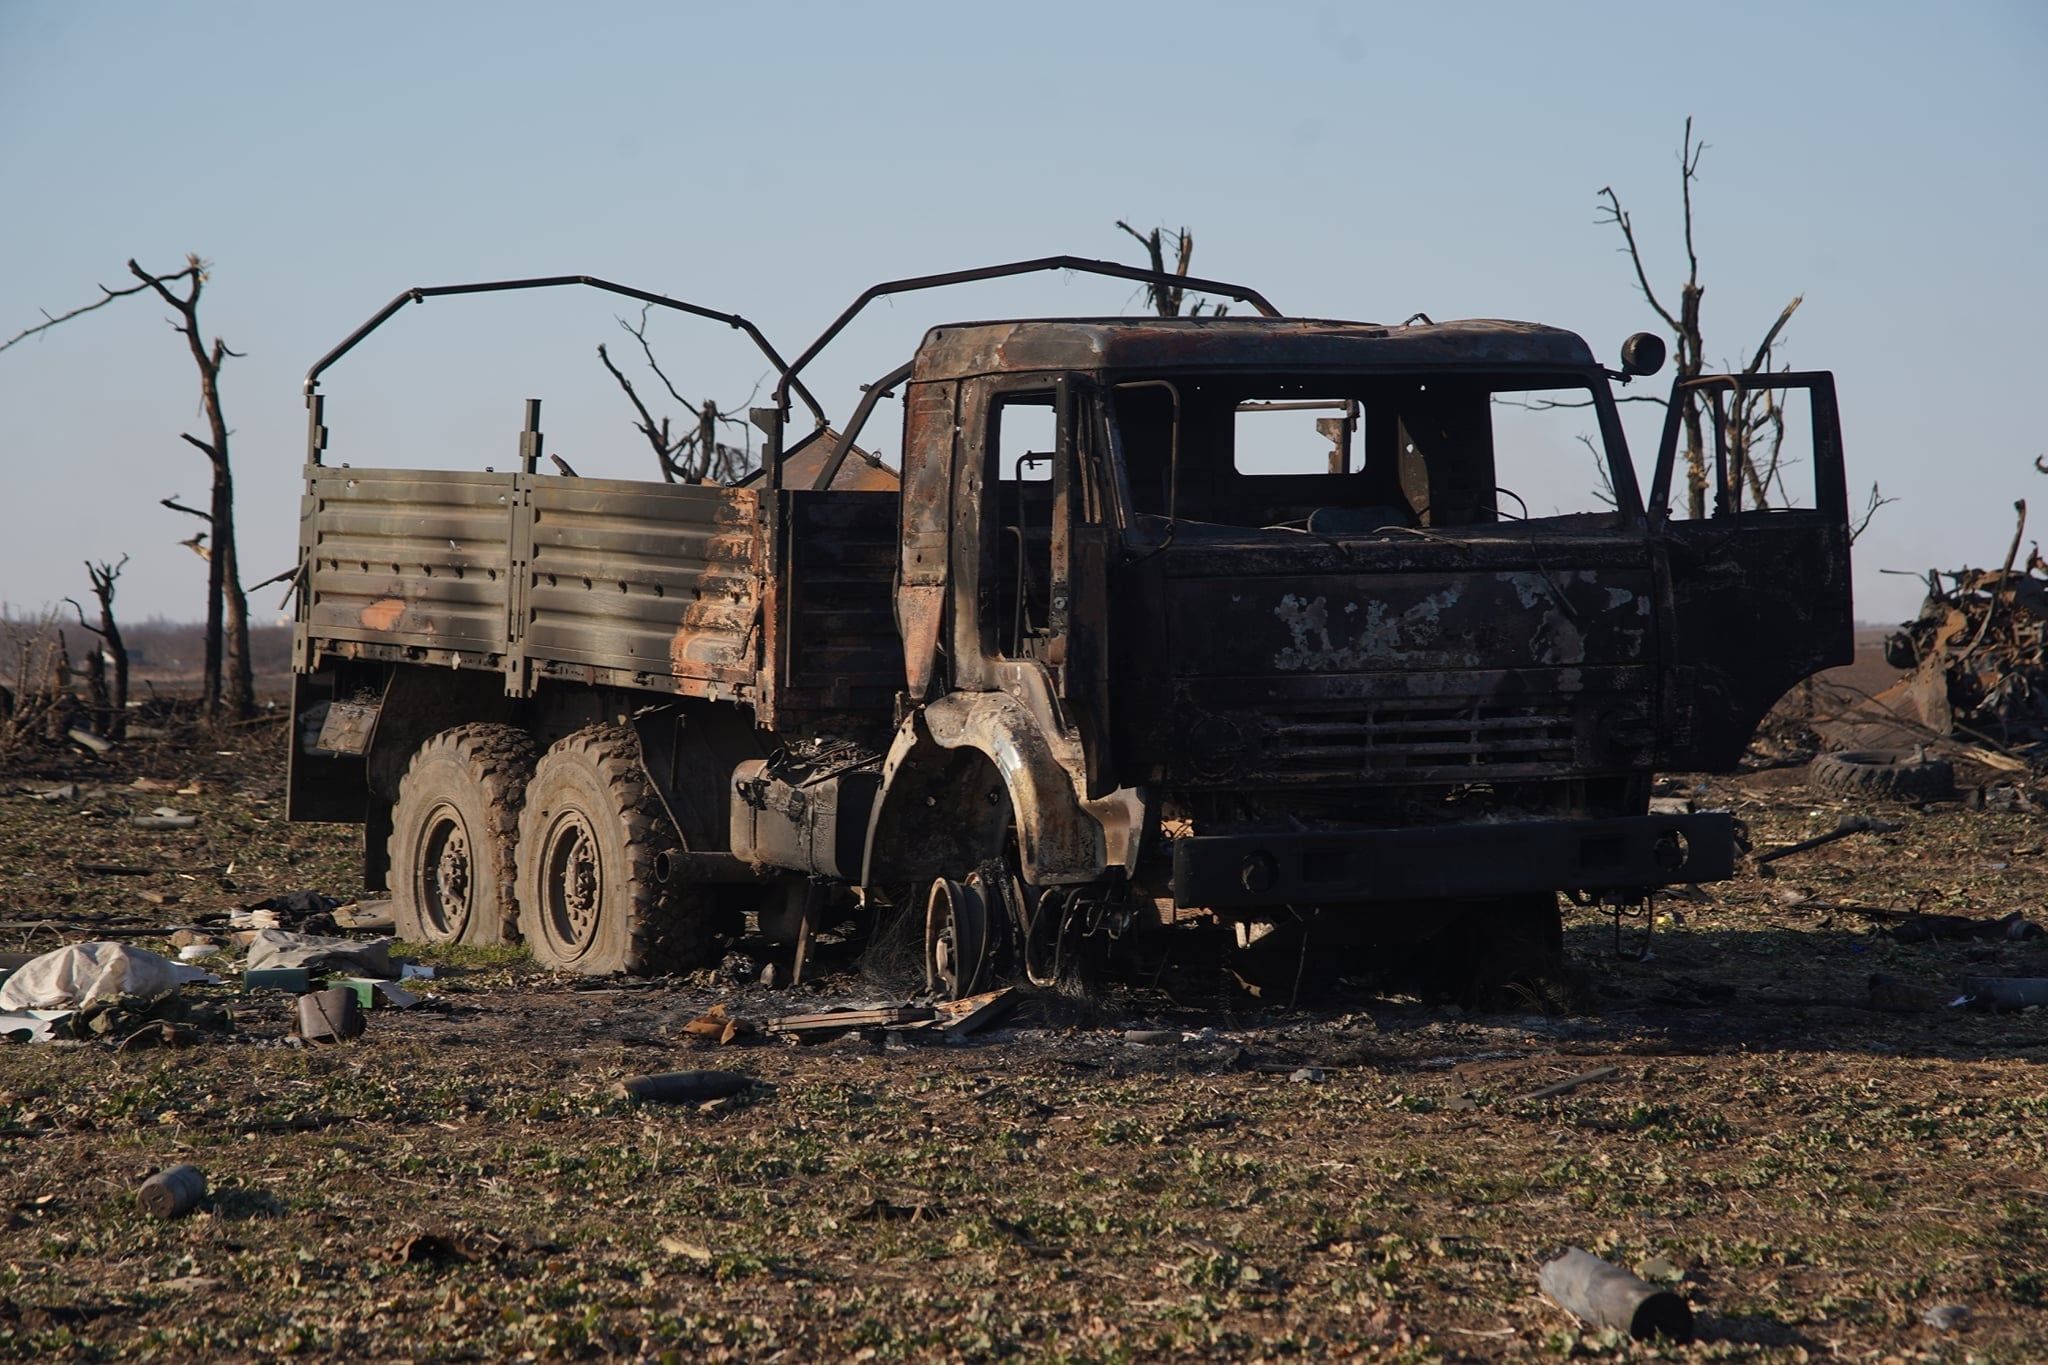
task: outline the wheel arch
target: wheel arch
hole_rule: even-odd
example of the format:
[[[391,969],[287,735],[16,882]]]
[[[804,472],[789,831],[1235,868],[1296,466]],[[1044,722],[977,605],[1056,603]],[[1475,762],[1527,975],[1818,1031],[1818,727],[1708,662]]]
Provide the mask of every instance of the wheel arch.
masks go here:
[[[884,763],[882,790],[869,825],[863,882],[870,886],[905,880],[925,881],[950,869],[953,875],[999,851],[1012,818],[1017,828],[1020,870],[1026,881],[1041,886],[1088,882],[1102,874],[1106,863],[1104,830],[1083,806],[1073,773],[1029,713],[1019,701],[1002,693],[954,693],[916,711],[900,727]]]

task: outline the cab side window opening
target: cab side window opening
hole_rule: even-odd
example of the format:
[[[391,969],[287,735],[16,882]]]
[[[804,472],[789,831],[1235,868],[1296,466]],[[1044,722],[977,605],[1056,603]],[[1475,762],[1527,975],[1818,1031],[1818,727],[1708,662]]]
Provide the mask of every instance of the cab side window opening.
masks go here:
[[[983,635],[992,652],[1010,658],[1041,657],[1052,634],[1053,528],[1058,487],[1054,464],[1059,457],[1056,396],[1051,390],[1002,395],[991,408],[987,446],[991,463],[988,487],[993,490],[994,543],[984,548]]]
[[[1709,389],[1699,397],[1703,453],[1703,512],[1708,518],[1767,510],[1809,510],[1817,507],[1816,414],[1810,391],[1802,388],[1761,386],[1739,391],[1728,386]],[[1683,436],[1669,503],[1673,518],[1689,518],[1691,503]]]

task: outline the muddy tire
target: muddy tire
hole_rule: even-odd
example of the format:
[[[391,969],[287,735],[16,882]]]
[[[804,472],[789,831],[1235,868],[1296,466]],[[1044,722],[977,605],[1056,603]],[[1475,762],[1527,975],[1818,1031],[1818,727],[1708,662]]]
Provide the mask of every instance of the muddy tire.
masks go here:
[[[1840,796],[1906,802],[1951,799],[1956,793],[1953,767],[1947,760],[1928,758],[1911,751],[1867,750],[1822,754],[1810,763],[1806,780],[1813,790]]]
[[[510,941],[517,933],[514,881],[514,847],[526,783],[534,762],[534,743],[525,733],[510,726],[470,723],[435,734],[415,752],[400,783],[388,847],[393,911],[397,935],[408,942],[494,944]]]
[[[538,963],[584,974],[659,974],[702,962],[714,944],[715,906],[702,890],[664,888],[657,872],[665,856],[683,848],[641,764],[638,740],[629,726],[596,726],[573,733],[551,747],[534,768],[519,823],[516,882],[522,938]]]

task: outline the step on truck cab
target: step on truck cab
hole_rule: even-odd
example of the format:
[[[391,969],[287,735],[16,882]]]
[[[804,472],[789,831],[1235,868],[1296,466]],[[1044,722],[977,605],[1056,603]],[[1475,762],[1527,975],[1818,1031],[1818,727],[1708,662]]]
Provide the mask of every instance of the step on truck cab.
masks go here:
[[[407,937],[527,942],[541,961],[586,972],[653,971],[700,958],[744,925],[792,942],[833,916],[908,917],[934,991],[963,996],[1005,979],[1049,980],[1080,955],[1205,925],[1250,946],[1280,926],[1309,936],[1332,969],[1376,943],[1435,934],[1556,944],[1559,894],[1626,907],[1659,886],[1729,877],[1735,852],[1728,814],[1649,812],[1654,772],[1730,770],[1774,701],[1809,674],[1852,657],[1848,519],[1834,383],[1826,372],[1704,376],[1678,385],[1646,488],[1630,458],[1613,390],[1661,367],[1662,344],[1638,335],[1612,371],[1573,333],[1523,322],[1412,320],[1403,326],[1286,317],[1242,286],[1062,257],[876,285],[789,362],[745,319],[582,276],[408,290],[312,369],[297,622],[290,817],[364,823],[368,881],[387,882]],[[776,370],[762,469],[730,487],[593,479],[543,471],[535,402],[515,470],[399,471],[330,463],[321,374],[407,303],[444,294],[569,285],[603,288],[744,330]],[[1049,318],[940,325],[836,427],[803,383],[803,370],[864,306],[883,296],[1038,270],[1084,271],[1226,295],[1252,311],[1195,318]],[[1511,485],[1517,411],[1573,410],[1600,504],[1543,516]],[[1675,517],[1680,406],[1696,390],[1714,433],[1706,516]],[[890,469],[856,444],[878,402],[903,402],[901,465]],[[1780,457],[1789,419],[1801,457]]]

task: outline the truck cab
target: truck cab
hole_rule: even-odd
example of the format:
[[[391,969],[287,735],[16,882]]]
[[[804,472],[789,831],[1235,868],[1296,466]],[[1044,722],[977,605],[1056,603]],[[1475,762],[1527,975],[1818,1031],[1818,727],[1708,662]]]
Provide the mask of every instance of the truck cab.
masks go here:
[[[1042,775],[1015,863],[1028,902],[1053,886],[1115,882],[1137,920],[1321,918],[1353,928],[1510,900],[1554,921],[1557,891],[1615,899],[1731,875],[1734,847],[1726,814],[1648,814],[1653,772],[1732,768],[1761,715],[1798,679],[1851,656],[1845,507],[1832,386],[1824,374],[1770,378],[1811,393],[1814,493],[1807,511],[1728,507],[1701,525],[1644,506],[1606,370],[1577,335],[1531,324],[1482,320],[1396,327],[1273,317],[996,321],[938,328],[926,335],[907,383],[900,604],[909,706],[971,712],[1040,738],[1038,765],[1064,768],[1071,790]],[[1583,409],[1607,506],[1538,516],[1505,477],[1501,411],[1534,405]],[[872,871],[928,873],[901,863],[906,844],[880,838]],[[1669,490],[1675,445],[1665,443],[1652,487]],[[1267,434],[1286,413],[1285,449]]]

